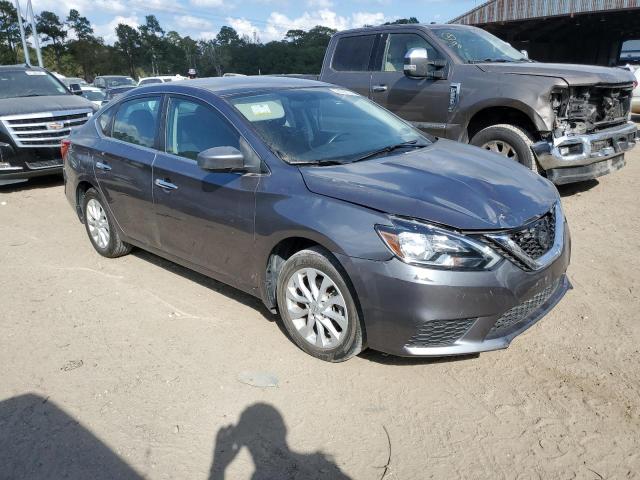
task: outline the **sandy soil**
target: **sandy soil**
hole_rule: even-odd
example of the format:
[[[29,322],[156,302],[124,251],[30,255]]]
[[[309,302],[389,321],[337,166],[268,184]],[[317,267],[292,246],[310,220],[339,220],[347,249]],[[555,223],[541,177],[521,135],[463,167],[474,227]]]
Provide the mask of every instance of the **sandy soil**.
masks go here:
[[[549,316],[514,341],[508,350],[453,360],[405,360],[368,352],[344,364],[325,364],[304,354],[288,341],[259,301],[140,250],[119,260],[104,260],[92,250],[83,228],[64,198],[59,180],[44,180],[0,191],[0,478],[103,478],[202,479],[289,478],[417,479],[434,478],[585,479],[640,478],[640,206],[640,149],[633,151],[624,170],[596,181],[561,190],[573,237],[573,258],[569,273],[575,287]],[[277,377],[277,387],[258,388],[239,381],[266,374]]]

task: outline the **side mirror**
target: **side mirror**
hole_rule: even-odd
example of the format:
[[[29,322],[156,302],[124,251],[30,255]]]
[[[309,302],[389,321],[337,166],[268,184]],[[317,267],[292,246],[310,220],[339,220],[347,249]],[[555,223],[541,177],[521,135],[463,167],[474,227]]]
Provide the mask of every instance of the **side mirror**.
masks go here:
[[[82,90],[80,84],[75,83],[69,85],[69,90],[75,95],[82,95]]]
[[[219,172],[242,171],[246,170],[244,159],[244,155],[236,148],[228,146],[222,147],[214,147],[200,152],[197,157],[197,163],[200,168],[206,170]]]
[[[528,59],[529,59],[529,56],[528,51],[523,49],[524,50],[520,50],[520,54],[521,52],[525,58]]]
[[[429,60],[426,48],[412,48],[406,53],[404,61],[404,72],[406,76],[414,78],[425,78],[440,79],[444,78],[444,73],[441,69],[446,66],[446,60]]]

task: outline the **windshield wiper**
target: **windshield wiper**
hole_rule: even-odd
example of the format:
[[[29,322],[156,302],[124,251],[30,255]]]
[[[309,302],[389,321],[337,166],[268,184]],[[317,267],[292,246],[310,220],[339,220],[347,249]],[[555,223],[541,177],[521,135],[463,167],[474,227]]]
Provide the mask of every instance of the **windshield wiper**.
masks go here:
[[[398,149],[405,148],[422,148],[427,146],[429,144],[418,144],[416,140],[410,141],[388,146],[368,153],[363,156],[351,161],[350,163],[353,163],[365,160],[381,154],[388,153]]]
[[[311,161],[289,162],[288,163],[292,165],[301,166],[320,166],[341,165],[345,164],[342,161],[326,159],[326,160]]]

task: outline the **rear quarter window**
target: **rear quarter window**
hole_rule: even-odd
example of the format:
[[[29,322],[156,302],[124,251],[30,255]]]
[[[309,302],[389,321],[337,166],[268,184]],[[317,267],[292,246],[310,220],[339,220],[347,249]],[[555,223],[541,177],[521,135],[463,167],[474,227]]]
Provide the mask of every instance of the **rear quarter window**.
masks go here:
[[[332,68],[337,71],[368,71],[369,67],[370,59],[375,39],[375,35],[362,35],[358,36],[352,36],[339,38],[336,47],[332,60]]]

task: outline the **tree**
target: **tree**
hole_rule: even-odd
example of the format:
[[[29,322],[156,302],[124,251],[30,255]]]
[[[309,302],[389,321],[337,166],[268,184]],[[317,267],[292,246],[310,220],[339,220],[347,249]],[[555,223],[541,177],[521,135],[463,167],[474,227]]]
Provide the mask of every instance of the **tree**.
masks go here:
[[[64,42],[67,36],[67,33],[61,20],[55,13],[48,11],[42,11],[40,15],[37,16],[37,21],[36,28],[39,33],[44,36],[43,41],[52,43],[54,52],[55,54],[57,70],[61,70],[61,56],[64,50]]]
[[[20,41],[20,35],[18,23],[17,11],[13,4],[6,0],[0,0],[0,63],[18,63],[18,51],[17,46]]]
[[[415,24],[419,23],[418,19],[415,17],[411,17],[407,18],[403,18],[395,20],[396,21],[388,22],[384,23],[384,25],[408,24]]]
[[[162,39],[164,35],[164,31],[161,27],[155,15],[147,15],[145,18],[145,23],[138,27],[140,34],[142,46],[148,53],[148,59],[150,60],[151,68],[153,74],[160,74],[160,64],[165,64],[162,60],[164,51]]]
[[[242,41],[234,28],[226,26],[222,26],[216,37],[216,41],[219,45],[226,46],[234,46],[240,44]]]
[[[136,77],[136,62],[140,52],[141,44],[141,37],[138,31],[130,26],[125,24],[118,24],[115,30],[118,41],[114,44],[115,48],[122,52],[127,60],[130,77]]]
[[[69,27],[75,31],[78,40],[92,40],[93,38],[94,31],[89,21],[86,17],[80,15],[77,9],[71,9],[67,18],[66,23]]]

